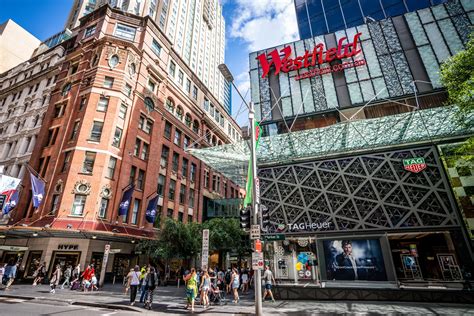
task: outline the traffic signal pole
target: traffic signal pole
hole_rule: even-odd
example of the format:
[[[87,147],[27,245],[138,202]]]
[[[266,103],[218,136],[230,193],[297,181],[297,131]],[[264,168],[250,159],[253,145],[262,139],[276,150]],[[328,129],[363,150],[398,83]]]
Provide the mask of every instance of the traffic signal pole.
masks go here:
[[[253,180],[252,191],[252,199],[253,221],[253,225],[258,225],[259,201],[256,200],[258,196],[256,184],[257,174],[256,145],[255,120],[255,111],[253,102],[249,102],[249,119],[250,127],[251,149],[251,158],[249,163],[251,163]],[[254,276],[255,298],[255,311],[257,316],[262,315],[262,292],[261,281],[262,283],[261,269],[256,269]]]

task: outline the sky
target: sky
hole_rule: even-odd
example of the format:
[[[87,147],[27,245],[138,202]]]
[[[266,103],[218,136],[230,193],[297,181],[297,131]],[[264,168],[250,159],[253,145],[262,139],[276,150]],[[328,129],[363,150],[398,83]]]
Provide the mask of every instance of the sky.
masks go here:
[[[226,23],[226,49],[225,62],[235,77],[235,84],[248,101],[250,97],[248,70],[249,60],[248,53],[293,41],[298,39],[298,33],[293,0],[219,0],[223,6],[223,12]],[[0,24],[9,19],[13,20],[39,39],[44,40],[50,36],[62,30],[73,2],[73,0],[0,0]],[[232,91],[232,100],[233,116],[241,126],[248,125],[247,118],[248,111],[236,92]]]

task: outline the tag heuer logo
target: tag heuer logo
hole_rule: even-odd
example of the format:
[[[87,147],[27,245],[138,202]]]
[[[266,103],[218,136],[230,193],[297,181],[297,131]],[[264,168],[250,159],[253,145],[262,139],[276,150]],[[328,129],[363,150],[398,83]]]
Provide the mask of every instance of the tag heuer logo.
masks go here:
[[[418,173],[424,170],[427,166],[425,162],[424,158],[420,157],[415,157],[417,158],[413,158],[405,159],[403,161],[403,165],[405,170],[415,173]]]

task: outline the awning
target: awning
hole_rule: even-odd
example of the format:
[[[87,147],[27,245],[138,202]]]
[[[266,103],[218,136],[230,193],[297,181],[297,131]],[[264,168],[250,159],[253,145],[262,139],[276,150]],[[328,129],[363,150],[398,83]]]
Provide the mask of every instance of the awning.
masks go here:
[[[461,117],[457,106],[444,106],[377,118],[342,122],[326,127],[270,136],[261,138],[257,152],[257,162],[259,167],[270,165],[285,164],[301,160],[315,159],[324,157],[376,150],[395,146],[426,143],[474,135],[474,112]],[[248,141],[237,142],[237,143],[200,149],[189,149],[190,153],[201,160],[210,167],[231,179],[240,186],[244,186],[247,174],[247,166],[250,154]]]

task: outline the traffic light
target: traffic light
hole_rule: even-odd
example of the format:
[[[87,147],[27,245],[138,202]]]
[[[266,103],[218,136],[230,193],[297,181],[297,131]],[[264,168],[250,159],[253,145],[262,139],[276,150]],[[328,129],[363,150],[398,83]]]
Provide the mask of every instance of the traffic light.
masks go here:
[[[270,217],[269,210],[265,205],[261,205],[260,207],[261,219],[261,228],[264,232],[268,231],[268,229],[270,222]]]
[[[250,229],[251,221],[251,207],[247,206],[249,207],[245,207],[240,210],[240,227],[245,230],[248,229]]]

